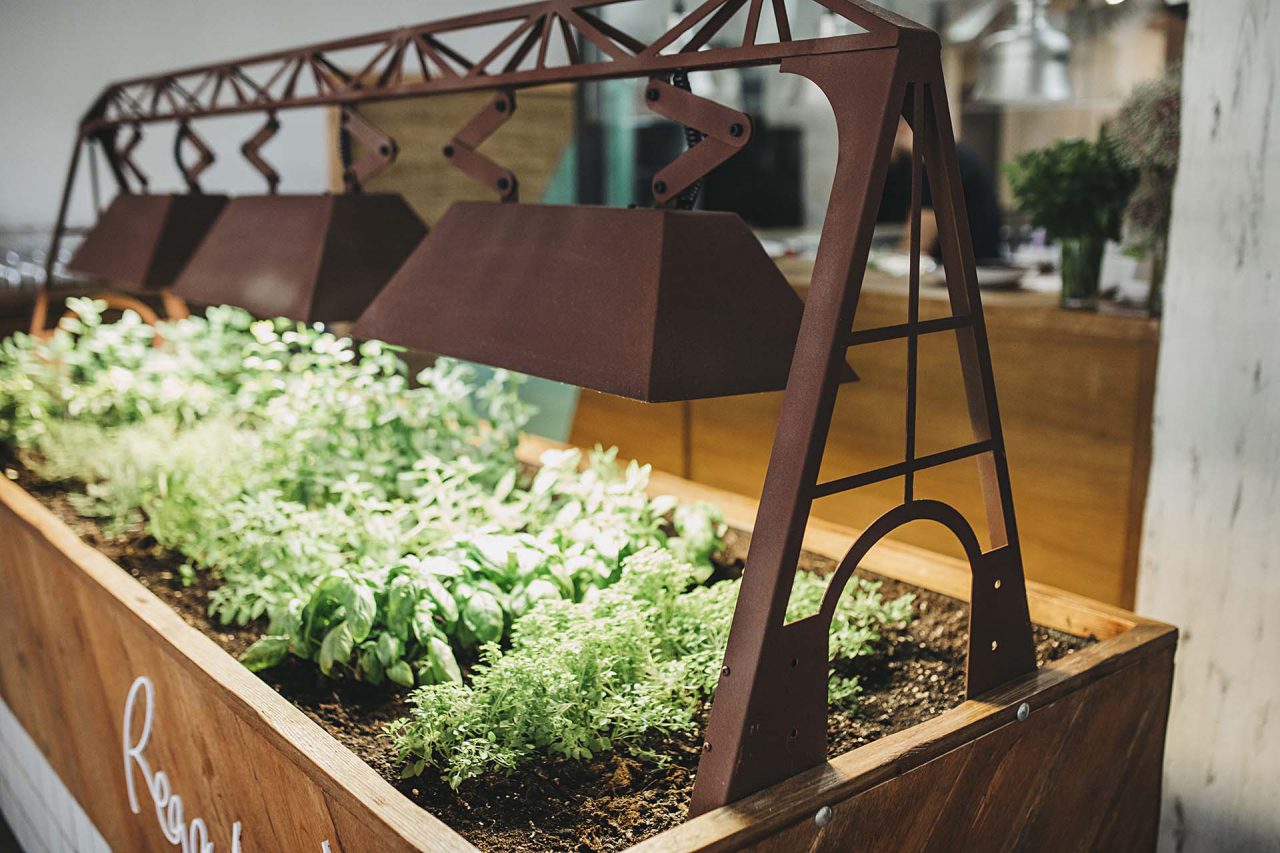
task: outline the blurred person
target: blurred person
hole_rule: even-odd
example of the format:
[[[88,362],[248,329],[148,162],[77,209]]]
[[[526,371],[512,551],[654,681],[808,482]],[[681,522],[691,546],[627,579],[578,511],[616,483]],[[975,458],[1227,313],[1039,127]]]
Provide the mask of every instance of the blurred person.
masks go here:
[[[973,150],[962,142],[956,142],[960,179],[968,217],[975,258],[979,264],[999,262],[1001,257],[1000,243],[1001,217],[994,176]],[[895,137],[892,157],[878,219],[882,222],[900,222],[909,224],[911,196],[911,169],[914,132],[905,119],[900,119]],[[927,171],[922,182],[921,239],[922,251],[940,260],[939,233]],[[911,235],[909,226],[903,235],[900,250],[909,252]]]

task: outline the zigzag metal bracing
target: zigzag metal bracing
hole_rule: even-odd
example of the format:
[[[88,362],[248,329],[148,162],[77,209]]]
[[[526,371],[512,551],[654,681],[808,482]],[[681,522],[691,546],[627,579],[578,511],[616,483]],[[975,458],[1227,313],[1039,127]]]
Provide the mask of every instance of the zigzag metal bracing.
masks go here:
[[[638,0],[548,0],[536,3],[152,76],[111,84],[84,120],[84,129],[254,111],[355,103],[470,89],[517,88],[550,82],[647,75],[675,69],[775,63],[798,54],[852,51],[893,45],[901,28],[918,26],[856,0],[810,0],[864,30],[860,34],[820,39],[795,40],[783,0],[705,0],[659,37],[647,43],[603,19],[600,8]],[[744,19],[744,37],[737,47],[712,47],[710,41],[738,17]],[[455,46],[461,36],[471,41],[496,39],[486,51],[469,56]],[[760,43],[760,22],[771,15],[780,38],[774,43]],[[552,49],[556,39],[562,43],[563,55]]]

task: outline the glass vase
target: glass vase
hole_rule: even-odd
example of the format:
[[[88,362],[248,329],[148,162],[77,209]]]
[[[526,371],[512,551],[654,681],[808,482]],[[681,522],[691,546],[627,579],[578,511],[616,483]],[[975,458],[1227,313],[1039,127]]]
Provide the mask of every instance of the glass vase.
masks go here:
[[[1106,238],[1093,236],[1062,238],[1061,243],[1062,258],[1061,263],[1062,291],[1061,298],[1062,307],[1075,310],[1095,310],[1098,304],[1101,270]]]

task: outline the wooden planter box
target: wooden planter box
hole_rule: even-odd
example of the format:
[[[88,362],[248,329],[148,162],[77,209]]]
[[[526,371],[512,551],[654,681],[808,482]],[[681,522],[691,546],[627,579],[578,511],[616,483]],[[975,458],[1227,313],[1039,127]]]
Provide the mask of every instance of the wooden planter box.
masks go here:
[[[180,835],[211,842],[217,851],[463,851],[476,849],[447,826],[410,802],[358,758],[104,556],[88,546],[20,487],[0,477],[0,695],[114,850],[168,850]],[[1161,771],[1176,630],[1114,608],[1030,583],[1030,614],[1038,624],[1101,640],[1020,682],[846,754],[760,794],[697,818],[636,846],[634,851],[1016,849],[1154,849],[1160,797]],[[906,546],[882,542],[863,564],[877,573],[960,599],[969,591],[968,565]],[[718,502],[732,525],[748,530],[755,516],[751,500],[655,474],[653,491]],[[854,531],[815,521],[806,540],[807,549],[835,560],[845,555]],[[814,814],[830,805],[830,820],[819,828]]]

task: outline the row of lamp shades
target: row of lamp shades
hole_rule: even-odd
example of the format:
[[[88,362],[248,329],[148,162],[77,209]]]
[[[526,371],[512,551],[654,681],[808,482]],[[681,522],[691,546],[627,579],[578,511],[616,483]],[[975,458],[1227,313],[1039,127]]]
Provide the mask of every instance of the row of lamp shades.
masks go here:
[[[431,229],[397,193],[344,194],[242,196],[121,194],[107,208],[68,264],[72,271],[143,291],[165,289],[197,305],[234,304],[259,317],[284,317],[307,323],[354,321],[353,336],[501,367],[644,401],[661,402],[783,389],[804,310],[801,301],[742,220],[733,213],[457,201]]]

